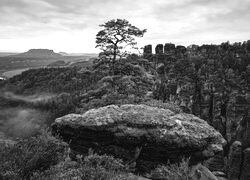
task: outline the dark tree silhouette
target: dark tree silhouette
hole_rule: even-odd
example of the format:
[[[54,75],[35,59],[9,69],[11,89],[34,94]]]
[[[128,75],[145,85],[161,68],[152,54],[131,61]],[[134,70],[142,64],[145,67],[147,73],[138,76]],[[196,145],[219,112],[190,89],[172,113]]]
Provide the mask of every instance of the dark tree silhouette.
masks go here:
[[[99,47],[103,52],[103,54],[111,60],[112,64],[114,64],[117,57],[118,56],[122,57],[126,55],[126,47],[136,48],[135,45],[137,44],[135,40],[135,37],[143,37],[143,36],[146,31],[146,29],[141,30],[138,28],[130,24],[127,20],[123,19],[114,19],[109,21],[99,26],[104,28],[96,34],[96,47]]]

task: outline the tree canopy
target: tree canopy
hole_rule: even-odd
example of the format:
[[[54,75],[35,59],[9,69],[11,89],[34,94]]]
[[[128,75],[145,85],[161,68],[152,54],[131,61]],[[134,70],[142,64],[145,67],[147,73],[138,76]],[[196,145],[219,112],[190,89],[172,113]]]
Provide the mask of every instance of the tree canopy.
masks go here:
[[[130,24],[127,20],[123,19],[114,19],[109,21],[104,24],[99,25],[104,28],[96,34],[96,47],[98,47],[102,50],[104,55],[114,62],[117,58],[117,56],[122,57],[126,55],[127,53],[126,48],[128,47],[132,48],[136,48],[135,45],[137,44],[135,40],[135,37],[143,37],[143,36],[146,31],[146,29],[142,30]]]

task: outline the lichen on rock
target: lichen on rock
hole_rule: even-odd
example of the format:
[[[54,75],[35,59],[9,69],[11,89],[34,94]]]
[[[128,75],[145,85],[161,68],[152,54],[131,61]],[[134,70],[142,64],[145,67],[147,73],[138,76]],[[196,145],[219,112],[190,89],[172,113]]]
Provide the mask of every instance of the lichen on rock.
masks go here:
[[[157,164],[172,161],[178,161],[180,157],[192,156],[199,159],[203,159],[211,157],[223,150],[223,146],[226,142],[223,138],[220,133],[201,119],[193,115],[182,113],[177,113],[170,110],[142,104],[140,105],[125,104],[120,106],[112,105],[107,106],[96,109],[92,109],[82,114],[71,114],[58,118],[53,125],[53,130],[60,134],[66,140],[70,141],[72,148],[79,152],[92,148],[97,152],[111,154],[129,161],[149,161]],[[136,149],[140,149],[140,153],[135,160]]]

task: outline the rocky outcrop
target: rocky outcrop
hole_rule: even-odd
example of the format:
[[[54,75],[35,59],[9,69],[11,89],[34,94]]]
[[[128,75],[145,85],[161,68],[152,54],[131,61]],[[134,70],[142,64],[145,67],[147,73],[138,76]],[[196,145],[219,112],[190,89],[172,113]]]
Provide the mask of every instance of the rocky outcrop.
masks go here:
[[[155,54],[163,54],[163,44],[158,44],[155,48]]]
[[[237,130],[238,130],[237,135],[237,139],[240,140],[241,140],[243,148],[244,149],[250,147],[250,106],[249,108],[246,112],[245,110],[245,115],[243,117]],[[249,103],[250,105],[250,102]]]
[[[146,55],[152,55],[152,45],[146,45],[145,47],[144,45],[144,50],[143,54]]]
[[[163,55],[174,55],[176,53],[184,53],[182,54],[186,53],[187,49],[185,46],[175,46],[175,44],[169,43],[165,43],[164,47],[163,44],[158,44],[155,48],[155,54],[157,55],[161,54],[161,55],[165,54]],[[143,54],[147,56],[147,55],[152,54],[152,45],[147,45],[145,46],[144,47]]]
[[[247,149],[242,150],[242,147],[241,142],[237,141],[236,141],[232,144],[229,155],[229,160],[228,167],[229,165],[228,174],[229,180],[249,180],[250,178],[250,170],[249,172],[250,166],[250,148],[245,148]]]
[[[128,162],[136,162],[138,168],[145,170],[149,169],[158,164],[165,163],[169,161],[174,162],[181,160],[185,156],[191,156],[193,160],[198,161],[214,156],[217,153],[222,151],[222,146],[225,145],[225,141],[221,135],[204,121],[193,115],[182,113],[176,113],[168,109],[153,107],[145,105],[131,105],[129,104],[120,106],[112,105],[96,109],[89,110],[83,114],[70,114],[60,118],[56,119],[52,127],[55,132],[59,133],[62,138],[70,143],[71,148],[77,152],[86,153],[91,147],[96,153],[101,153],[111,154]]]
[[[187,50],[185,46],[178,45],[180,46],[176,46],[176,50],[178,54],[179,53],[184,54]]]
[[[240,123],[237,129],[237,133],[236,137],[238,141],[236,141],[231,145],[229,154],[229,158],[228,167],[229,167],[228,172],[229,180],[249,180],[250,178],[250,170],[249,172],[250,166],[250,132],[249,134],[250,128],[250,110],[246,111],[245,110],[245,114],[240,122]]]
[[[187,108],[191,113],[196,115],[205,120],[223,135],[223,137],[227,140],[228,144],[224,149],[224,158],[226,163],[228,159],[232,158],[229,154],[230,145],[236,141],[242,142],[242,147],[240,155],[242,159],[242,165],[245,161],[244,156],[246,148],[250,148],[250,119],[250,114],[247,119],[246,110],[250,111],[249,65],[242,64],[242,73],[236,76],[238,69],[238,61],[240,65],[243,59],[249,59],[249,54],[246,50],[246,47],[239,44],[231,45],[228,43],[223,43],[219,46],[213,45],[204,45],[202,46],[192,45],[186,48],[182,46],[176,46],[175,48],[169,43],[164,46],[164,54],[162,55],[157,54],[150,60],[155,62],[157,70],[157,74],[160,80],[155,91],[155,98],[165,101],[170,101]],[[213,159],[209,160],[209,167],[212,171],[217,168],[221,169],[223,162],[223,156],[215,156]],[[229,51],[232,56],[231,60],[236,63],[229,68],[227,64],[231,64],[226,60]],[[184,80],[178,77],[184,77],[192,79],[192,75],[187,74],[191,71],[199,77],[192,80]],[[239,178],[240,178],[244,167],[240,166],[240,171]],[[226,76],[222,77],[219,72],[226,72]],[[175,67],[181,67],[183,62],[183,70],[177,69],[176,71]],[[184,69],[190,69],[186,73],[182,73]],[[242,84],[238,84],[238,82],[245,82]],[[230,174],[231,172],[225,172],[226,174]],[[224,164],[225,168],[228,164]],[[175,82],[170,85],[170,82]],[[190,88],[186,89],[191,84]],[[188,68],[188,60],[189,62],[189,68]]]
[[[242,146],[241,142],[237,141],[235,141],[231,146],[230,148],[228,164],[228,176],[229,180],[238,180],[240,176],[241,171],[242,155]]]
[[[244,150],[243,153],[243,160],[242,167],[241,176],[241,180],[249,180],[250,178],[250,148],[248,148]]]
[[[174,54],[175,50],[175,44],[170,43],[166,43],[164,46],[164,53],[167,54]]]

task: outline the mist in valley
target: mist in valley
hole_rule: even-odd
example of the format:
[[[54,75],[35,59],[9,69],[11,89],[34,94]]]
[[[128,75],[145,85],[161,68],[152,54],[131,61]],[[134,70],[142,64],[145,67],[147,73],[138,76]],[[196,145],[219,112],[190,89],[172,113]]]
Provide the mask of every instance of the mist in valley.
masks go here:
[[[27,96],[18,95],[11,92],[3,92],[0,97],[5,100],[8,105],[6,106],[2,106],[0,112],[0,131],[4,133],[7,136],[13,137],[26,138],[34,135],[43,129],[46,129],[48,126],[48,121],[52,121],[53,116],[50,110],[44,109],[39,106],[44,105],[57,96],[54,94],[38,94]]]

